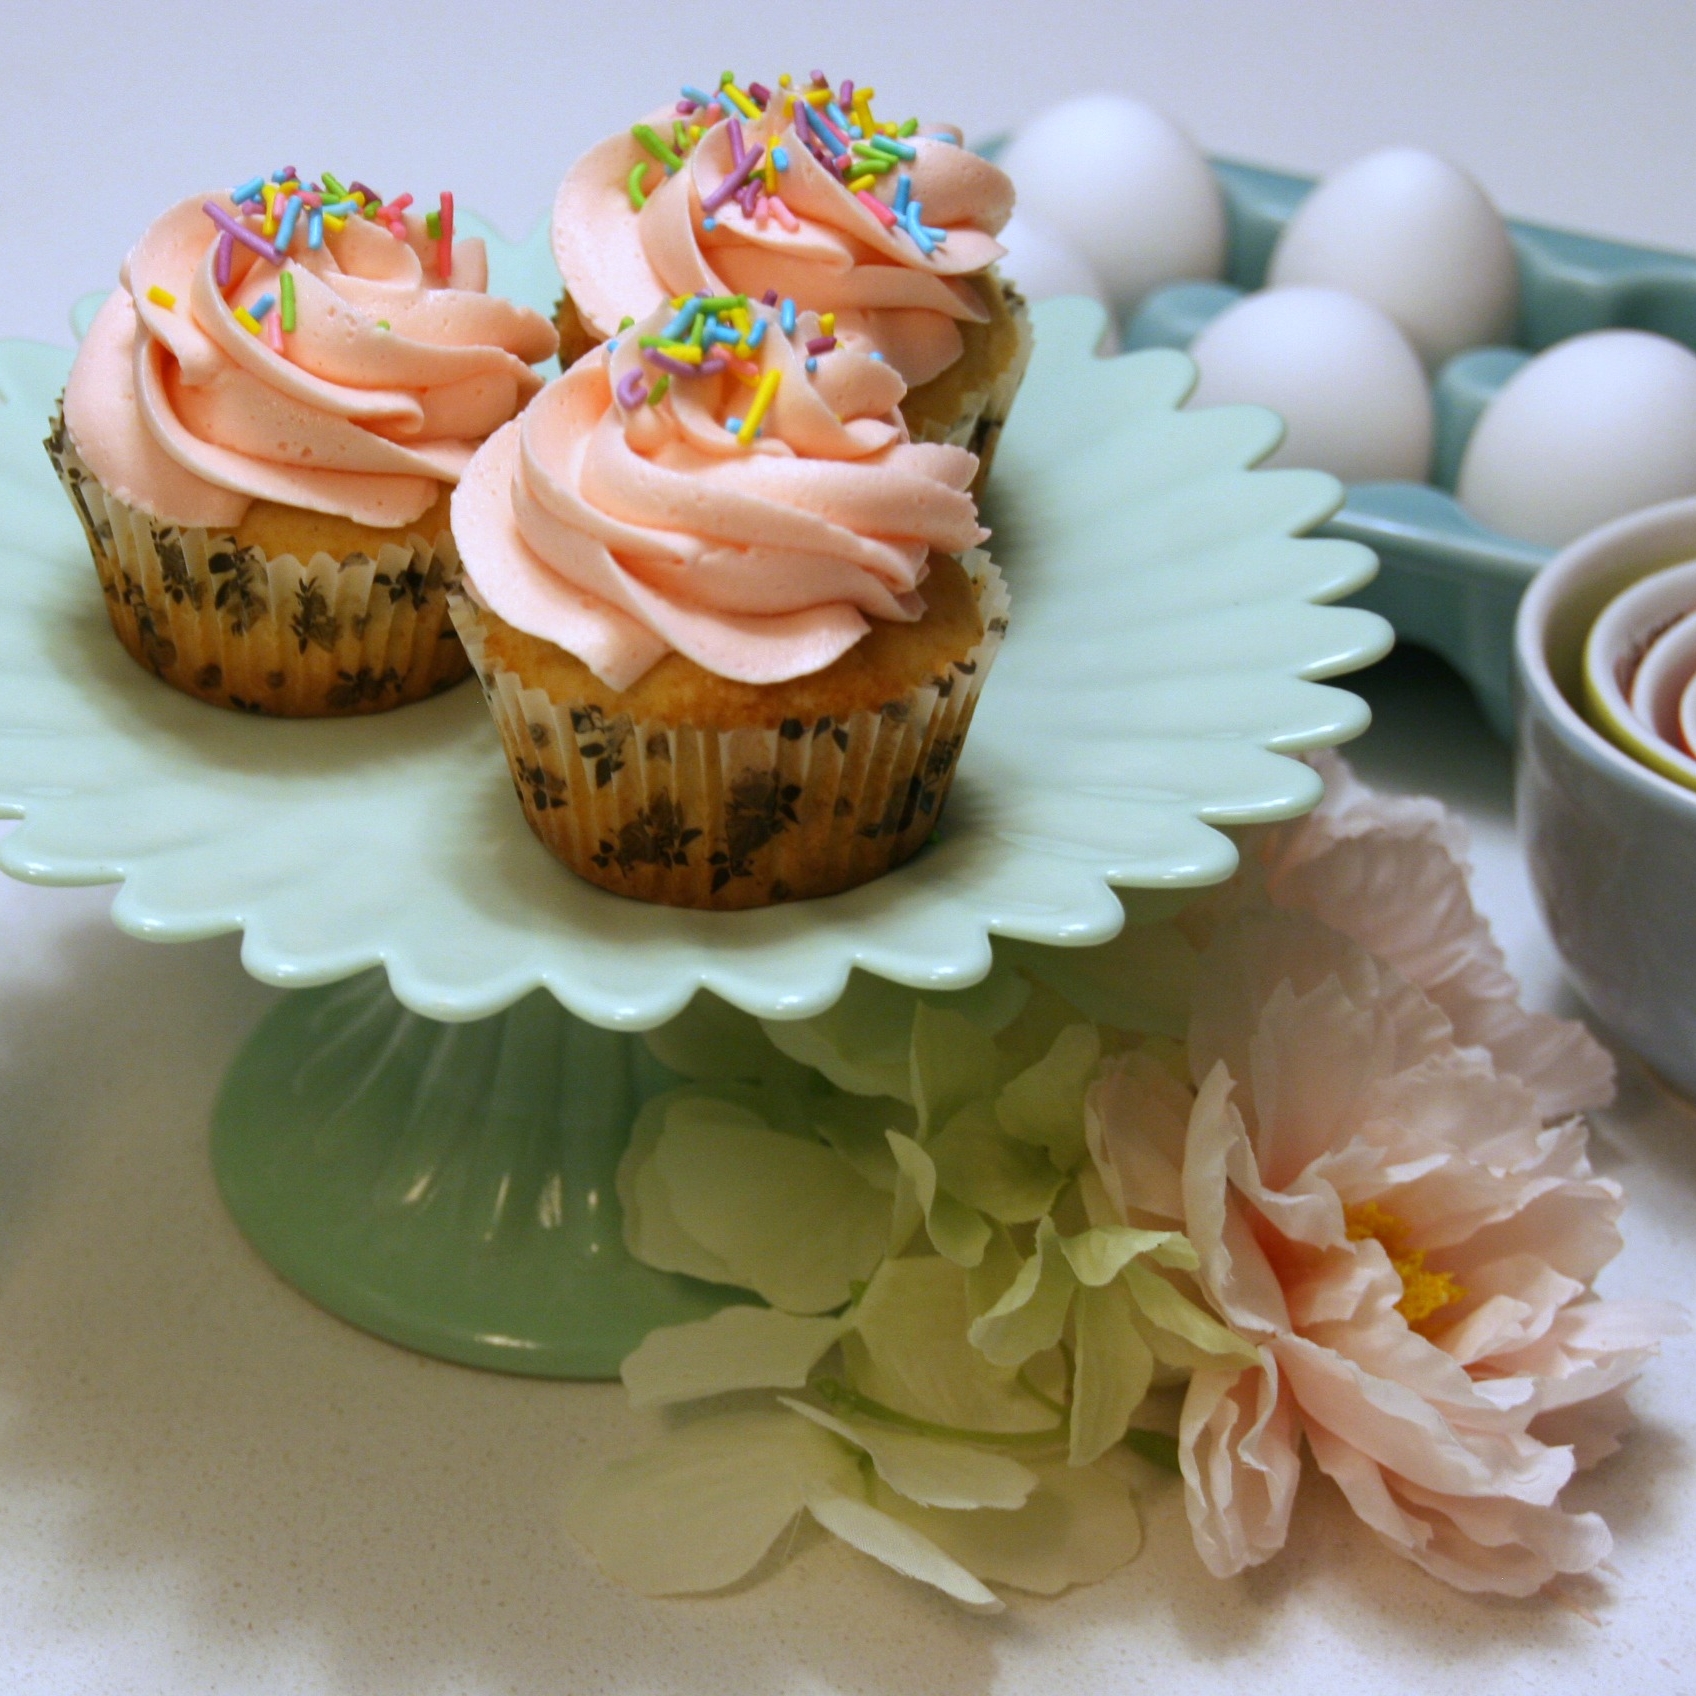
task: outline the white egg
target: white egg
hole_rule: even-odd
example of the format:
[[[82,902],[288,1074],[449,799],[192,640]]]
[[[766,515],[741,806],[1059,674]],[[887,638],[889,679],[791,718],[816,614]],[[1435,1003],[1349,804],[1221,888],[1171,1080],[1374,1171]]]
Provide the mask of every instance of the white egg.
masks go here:
[[[1088,261],[1071,244],[1032,215],[1016,211],[996,237],[1007,251],[996,268],[1027,300],[1036,301],[1076,294],[1097,300],[1109,312],[1100,352],[1117,351],[1118,339],[1110,302]]]
[[[1415,148],[1394,148],[1368,155],[1326,178],[1299,206],[1274,249],[1267,276],[1268,287],[1309,285],[1342,289],[1376,305],[1399,324],[1432,370],[1465,348],[1511,339],[1518,308],[1518,266],[1512,243],[1500,214],[1471,176],[1433,154]]]
[[[1347,481],[1424,480],[1428,471],[1433,441],[1433,407],[1429,386],[1418,358],[1397,325],[1374,306],[1336,290],[1291,287],[1249,295],[1210,322],[1188,349],[1200,372],[1191,407],[1248,402],[1270,407],[1284,418],[1287,436],[1265,465],[1318,467]]]
[[[1042,113],[1015,136],[998,161],[1014,181],[1020,211],[1041,220],[1086,257],[1118,311],[1132,311],[1148,293],[1172,281],[1219,277],[1226,258],[1226,225],[1222,190],[1198,148],[1174,123],[1148,106],[1120,96],[1090,95],[1067,101]]]
[[[1558,342],[1525,365],[1501,388],[1479,419],[1462,458],[1456,493],[1463,506],[1489,528],[1555,548],[1631,510],[1696,493],[1696,353],[1665,337],[1635,330],[1602,330]]]

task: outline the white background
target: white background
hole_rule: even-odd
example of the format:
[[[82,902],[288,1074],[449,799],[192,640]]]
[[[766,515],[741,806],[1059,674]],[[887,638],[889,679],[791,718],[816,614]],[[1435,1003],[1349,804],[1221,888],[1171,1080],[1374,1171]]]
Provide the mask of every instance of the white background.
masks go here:
[[[1472,167],[1508,212],[1636,239],[1696,249],[1696,7],[1687,0],[1285,0],[915,0],[856,0],[840,5],[603,0],[523,5],[490,0],[279,0],[263,5],[6,0],[0,15],[0,333],[68,341],[64,309],[79,293],[112,286],[123,252],[156,210],[189,193],[291,162],[431,199],[444,187],[511,237],[529,233],[575,154],[689,82],[732,68],[748,78],[816,66],[878,86],[881,109],[956,121],[975,138],[1015,125],[1063,95],[1098,86],[1131,93],[1170,110],[1210,152],[1315,171],[1392,142],[1428,145]]]
[[[643,1693],[923,1692],[925,1696],[1099,1692],[1696,1692],[1690,1573],[1696,1569],[1696,1348],[1675,1344],[1636,1395],[1643,1423],[1628,1450],[1575,1491],[1619,1532],[1612,1573],[1575,1595],[1593,1614],[1456,1597],[1378,1550],[1321,1480],[1305,1485],[1289,1550],[1273,1566],[1225,1586],[1201,1573],[1170,1485],[1148,1491],[1149,1549],[1109,1584],[979,1621],[814,1538],[770,1582],[721,1601],[649,1604],[601,1581],[562,1534],[557,1501],[574,1470],[634,1439],[618,1390],[513,1381],[430,1362],[352,1332],[284,1288],[247,1249],[219,1205],[205,1161],[204,1125],[222,1068],[275,994],[244,979],[233,940],[163,950],[118,935],[105,916],[108,894],[0,886],[0,1689],[74,1693]],[[1432,145],[1472,168],[1510,212],[1696,250],[1696,6],[1217,0],[1150,6],[1062,3],[843,7],[369,4],[27,6],[11,0],[0,17],[0,334],[63,340],[70,300],[113,282],[123,250],[161,205],[289,159],[431,198],[444,186],[513,235],[535,224],[572,155],[689,79],[821,67],[878,85],[883,108],[952,119],[983,136],[1084,87],[1115,87],[1165,105],[1213,152],[1315,171],[1392,141]],[[1536,1004],[1572,1011],[1513,844],[1509,762],[1448,673],[1403,656],[1363,682],[1380,720],[1356,753],[1374,781],[1442,794],[1474,824],[1481,893]],[[1696,1120],[1627,1061],[1622,1106],[1599,1125],[1597,1160],[1631,1189],[1627,1248],[1604,1287],[1623,1296],[1696,1290]]]

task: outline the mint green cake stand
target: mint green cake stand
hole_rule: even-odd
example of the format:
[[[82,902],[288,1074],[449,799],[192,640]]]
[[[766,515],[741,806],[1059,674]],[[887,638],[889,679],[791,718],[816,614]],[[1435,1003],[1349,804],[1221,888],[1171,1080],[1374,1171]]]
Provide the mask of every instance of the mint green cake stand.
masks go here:
[[[1296,816],[1319,798],[1318,778],[1294,757],[1364,730],[1365,705],[1324,680],[1379,658],[1391,636],[1376,614],[1330,605],[1369,581],[1375,561],[1358,543],[1303,535],[1337,510],[1341,487],[1318,472],[1249,470],[1278,440],[1279,421],[1252,407],[1181,412],[1194,371],[1175,351],[1097,360],[1100,310],[1079,300],[1037,308],[1037,354],[999,451],[986,518],[1013,594],[1012,628],[982,702],[937,841],[889,877],[832,899],[737,914],[690,913],[625,901],[574,879],[529,836],[476,687],[362,721],[266,721],[210,708],[160,685],[113,641],[79,528],[39,446],[70,355],[31,343],[0,343],[0,815],[24,821],[0,843],[0,869],[39,884],[117,883],[113,920],[133,935],[169,942],[240,931],[246,968],[291,993],[263,1020],[230,1069],[213,1116],[212,1157],[229,1209],[262,1257],[318,1304],[377,1335],[452,1361],[548,1376],[607,1377],[649,1328],[709,1313],[732,1293],[649,1270],[625,1254],[614,1174],[639,1104],[671,1082],[640,1036],[708,993],[764,1019],[802,1018],[831,1006],[856,970],[940,994],[983,981],[1004,941],[1088,948],[1233,872],[1232,827]],[[521,248],[490,240],[494,287],[546,308],[554,286],[541,233]]]

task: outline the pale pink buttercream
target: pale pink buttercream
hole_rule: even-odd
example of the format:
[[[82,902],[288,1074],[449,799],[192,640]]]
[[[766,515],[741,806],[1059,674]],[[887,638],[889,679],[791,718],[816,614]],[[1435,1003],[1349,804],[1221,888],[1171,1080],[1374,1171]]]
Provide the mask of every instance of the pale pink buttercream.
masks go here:
[[[574,653],[612,688],[627,688],[673,648],[718,676],[761,685],[822,670],[867,633],[867,618],[916,621],[930,550],[958,554],[983,539],[969,493],[977,458],[961,448],[911,443],[897,409],[905,385],[887,362],[839,346],[805,371],[805,342],[819,335],[816,316],[803,313],[793,341],[782,334],[775,313],[755,307],[768,326],[755,355],[759,372],[782,377],[759,438],[745,447],[726,426],[727,413],[746,410],[752,394],[733,373],[674,379],[661,405],[621,405],[614,391],[658,376],[637,343],[671,316],[666,306],[612,347],[597,350],[545,389],[521,419],[499,430],[471,461],[453,500],[453,526],[469,582],[478,598],[509,623]]]
[[[960,279],[983,272],[1005,251],[994,238],[1013,210],[1012,182],[995,165],[949,141],[916,135],[907,142],[917,157],[878,178],[870,192],[887,205],[904,170],[927,227],[947,232],[929,255],[902,229],[887,229],[874,212],[813,157],[776,100],[764,117],[739,123],[748,148],[779,145],[788,159],[775,181],[794,228],[772,213],[754,219],[731,199],[709,214],[702,204],[735,166],[729,119],[708,129],[675,174],[665,176],[629,132],[613,136],[589,151],[566,176],[556,200],[552,229],[555,258],[578,313],[594,332],[609,337],[626,314],[644,316],[666,297],[775,289],[802,308],[837,313],[837,334],[883,352],[911,387],[929,381],[961,357],[960,321],[985,321],[982,299]],[[633,209],[626,186],[633,168],[645,161],[649,194],[640,212]],[[669,107],[648,121],[669,138],[674,114]]]
[[[558,338],[540,314],[487,295],[487,261],[481,240],[455,241],[450,279],[434,273],[436,243],[409,217],[407,241],[356,217],[314,250],[298,239],[286,261],[296,294],[296,325],[281,354],[234,316],[279,289],[279,269],[238,244],[227,289],[216,283],[217,228],[202,209],[208,198],[236,216],[228,195],[192,196],[157,219],[127,257],[118,289],[102,307],[73,365],[64,400],[70,438],[94,475],[117,497],[170,523],[216,527],[234,526],[257,498],[388,527],[409,523],[431,507],[443,482],[454,483],[480,441],[516,414],[542,384],[529,365],[554,353]],[[169,307],[149,295],[156,288],[175,299]]]

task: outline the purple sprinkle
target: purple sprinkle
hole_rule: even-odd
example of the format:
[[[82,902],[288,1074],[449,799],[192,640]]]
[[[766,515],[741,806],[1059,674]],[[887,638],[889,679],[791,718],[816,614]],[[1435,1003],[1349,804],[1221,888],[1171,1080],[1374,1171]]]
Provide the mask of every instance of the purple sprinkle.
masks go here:
[[[699,367],[677,360],[654,349],[643,349],[643,356],[650,364],[674,376],[691,378],[699,374]]]
[[[728,121],[726,126],[730,141],[734,166],[740,167],[743,163],[747,154],[740,122],[734,115]]]
[[[631,369],[619,380],[615,392],[619,405],[626,410],[632,410],[641,404],[647,393],[647,386],[639,370]]]
[[[806,350],[808,354],[816,356],[833,350],[837,344],[836,338],[832,336],[820,336],[809,340],[806,344]]]
[[[692,100],[685,98],[677,101],[675,109],[679,115],[688,116],[694,113],[697,109],[696,103]]]
[[[247,246],[262,258],[275,265],[282,264],[282,255],[272,244],[240,224],[214,202],[209,201],[203,204],[203,211],[227,235]]]
[[[219,236],[215,268],[216,281],[220,289],[228,289],[231,280],[234,243],[231,235],[226,232]]]
[[[716,375],[727,368],[727,361],[721,356],[715,356],[704,361],[701,365],[694,369],[694,374],[703,376]]]
[[[828,80],[822,70],[815,69],[809,74],[814,85],[818,87],[828,87]]]
[[[762,297],[762,303],[769,307],[777,307],[779,300],[779,295],[775,288],[768,288]]]
[[[851,80],[845,80],[841,86],[839,93],[839,103],[844,113],[851,112],[855,87]]]
[[[750,97],[763,109],[769,106],[772,97],[769,89],[759,82],[751,82],[747,91]]]
[[[713,213],[738,192],[757,167],[761,155],[758,151],[750,149],[743,158],[718,186],[702,199],[703,213]]]
[[[758,200],[762,190],[762,184],[757,180],[750,180],[743,188],[736,197],[745,214],[750,218],[755,216]]]

